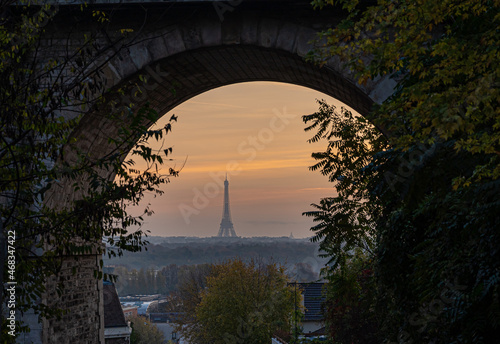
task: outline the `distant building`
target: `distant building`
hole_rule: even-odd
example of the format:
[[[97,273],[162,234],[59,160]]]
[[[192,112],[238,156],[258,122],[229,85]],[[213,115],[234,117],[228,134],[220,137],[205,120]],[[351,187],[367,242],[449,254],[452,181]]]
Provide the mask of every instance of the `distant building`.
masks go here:
[[[228,187],[229,183],[227,179],[227,174],[224,183],[224,199],[223,214],[222,219],[220,224],[220,228],[218,233],[218,237],[237,237],[235,232],[230,213],[229,200],[229,194]]]
[[[142,302],[138,307],[138,315],[143,315],[143,316],[147,315],[147,310],[152,302],[153,301],[150,301],[146,302]]]
[[[131,317],[134,317],[138,315],[138,306],[122,306],[122,309],[126,320]]]
[[[132,330],[128,323],[126,321],[114,284],[105,280],[103,283],[104,321],[104,335],[106,344],[130,344],[130,337]]]

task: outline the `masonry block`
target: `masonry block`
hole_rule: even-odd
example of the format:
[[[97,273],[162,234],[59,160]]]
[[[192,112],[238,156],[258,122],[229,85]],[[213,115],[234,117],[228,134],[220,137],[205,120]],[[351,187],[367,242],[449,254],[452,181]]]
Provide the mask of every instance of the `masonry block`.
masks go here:
[[[222,44],[221,23],[218,21],[208,21],[203,23],[201,33],[201,39],[204,46],[216,46]]]
[[[297,25],[290,23],[284,23],[280,29],[278,35],[276,43],[276,48],[288,51],[292,51],[293,47],[294,47],[295,41],[299,27]]]
[[[295,50],[298,56],[305,57],[307,54],[314,47],[309,43],[316,37],[316,33],[314,30],[307,28],[301,27],[298,31],[296,39]]]
[[[222,24],[221,26],[222,30],[222,44],[226,45],[235,44],[240,44],[241,27],[240,23],[234,20],[225,20]]]
[[[260,23],[259,38],[259,43],[261,46],[269,48],[275,46],[278,34],[280,24],[277,20],[267,19],[264,18]]]
[[[241,36],[240,40],[241,44],[256,44],[258,41],[258,35],[259,23],[259,19],[251,16],[247,16],[242,19],[241,24]]]
[[[163,36],[169,55],[173,55],[182,52],[186,50],[186,46],[185,46],[182,34],[178,27],[170,27],[169,29]]]
[[[43,333],[43,344],[100,344],[101,321],[100,317],[100,296],[99,292],[95,287],[99,282],[94,276],[94,270],[98,269],[98,257],[94,255],[83,255],[85,256],[66,257],[63,262],[61,271],[58,276],[51,279],[47,286],[46,299],[50,306],[61,308],[67,311],[59,321],[57,318],[47,320]],[[59,281],[72,281],[76,279],[79,281],[79,284],[71,283],[65,283],[62,295],[57,295],[55,287]],[[72,267],[76,268],[76,274],[72,273]]]
[[[124,79],[129,76],[138,71],[137,67],[132,60],[128,51],[123,50],[109,62],[109,65],[113,67],[117,74],[120,75],[121,79]]]
[[[187,23],[189,24],[181,26],[182,38],[185,46],[187,50],[196,49],[202,46],[201,36],[200,29],[198,25],[193,23]]]
[[[154,33],[152,34],[151,34],[146,43],[146,47],[151,57],[151,61],[155,61],[159,60],[168,56],[169,54],[165,41],[162,36],[161,33]]]
[[[129,50],[130,56],[134,64],[137,68],[139,70],[143,68],[143,67],[151,62],[151,57],[147,48],[144,43],[140,42],[142,43],[133,44],[133,45],[129,47]]]
[[[372,91],[370,92],[369,97],[375,102],[380,104],[381,103],[387,99],[390,95],[392,95],[397,84],[397,82],[389,77],[390,76],[385,76],[387,77],[382,78],[374,87]]]

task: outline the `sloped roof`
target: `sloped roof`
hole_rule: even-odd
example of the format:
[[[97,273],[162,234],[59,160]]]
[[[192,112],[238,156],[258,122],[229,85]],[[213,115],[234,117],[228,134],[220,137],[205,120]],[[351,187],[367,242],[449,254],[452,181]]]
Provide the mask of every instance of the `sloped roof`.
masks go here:
[[[313,337],[322,336],[326,335],[326,328],[324,327],[322,327],[314,331],[303,335],[306,337]]]
[[[300,287],[303,291],[304,303],[305,308],[306,308],[304,321],[320,321],[324,319],[322,308],[322,304],[326,299],[326,297],[322,289],[323,289],[324,283],[299,283]]]
[[[105,281],[103,284],[103,291],[104,313],[104,324],[105,328],[114,327],[122,327],[127,326],[122,308],[117,294],[116,289],[113,283]]]

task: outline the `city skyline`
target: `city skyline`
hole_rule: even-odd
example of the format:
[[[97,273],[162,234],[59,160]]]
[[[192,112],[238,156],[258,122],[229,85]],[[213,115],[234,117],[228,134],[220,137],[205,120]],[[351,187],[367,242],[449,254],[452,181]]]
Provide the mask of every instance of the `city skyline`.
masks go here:
[[[163,116],[157,125],[162,127],[172,114],[179,116],[167,138],[164,147],[173,146],[174,163],[165,167],[182,168],[179,175],[163,188],[165,194],[156,198],[147,195],[145,202],[150,203],[155,215],[145,218],[144,230],[151,230],[151,235],[170,236],[193,236],[208,237],[217,235],[220,223],[226,172],[231,183],[231,205],[232,219],[239,236],[245,237],[258,236],[293,236],[299,238],[309,237],[313,234],[309,229],[314,223],[300,214],[311,209],[310,204],[319,202],[321,197],[332,196],[334,191],[326,177],[307,169],[315,162],[311,157],[311,152],[324,149],[325,143],[308,144],[306,140],[313,135],[305,132],[301,116],[317,111],[318,105],[315,99],[324,99],[330,104],[342,106],[338,101],[321,93],[304,87],[274,82],[251,82],[221,87],[202,94],[187,101]]]

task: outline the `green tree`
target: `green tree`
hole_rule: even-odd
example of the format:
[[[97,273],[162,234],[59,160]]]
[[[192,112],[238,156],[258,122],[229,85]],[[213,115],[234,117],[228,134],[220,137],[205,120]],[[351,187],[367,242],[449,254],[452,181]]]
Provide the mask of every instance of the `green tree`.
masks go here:
[[[195,343],[203,343],[202,338],[202,334],[199,330],[199,325],[196,316],[196,310],[201,301],[202,292],[207,288],[207,278],[211,273],[214,265],[208,264],[202,264],[194,266],[182,266],[179,270],[178,277],[179,281],[178,288],[178,293],[171,293],[171,302],[167,303],[171,307],[170,311],[177,311],[185,315],[178,320],[178,326],[176,329],[177,332],[182,332],[189,341]]]
[[[500,111],[499,102],[500,90],[498,86],[500,66],[497,62],[500,52],[498,27],[500,19],[498,1],[455,0],[440,2],[428,0],[413,2],[380,0],[372,4],[367,4],[363,1],[331,0],[314,0],[313,5],[320,8],[329,4],[335,4],[348,11],[348,17],[335,27],[319,35],[327,43],[312,53],[309,57],[323,62],[335,55],[340,56],[346,67],[355,72],[361,84],[389,74],[398,84],[392,96],[374,111],[370,116],[378,127],[391,134],[391,144],[398,148],[409,149],[413,144],[431,144],[452,139],[455,154],[464,151],[488,157],[479,160],[471,176],[459,172],[454,179],[455,187],[488,178],[497,179],[500,175]]]
[[[312,204],[314,210],[302,214],[312,218],[316,225],[310,229],[316,232],[311,241],[320,241],[320,249],[324,252],[324,256],[330,258],[331,270],[346,262],[351,251],[358,248],[371,252],[375,243],[376,229],[373,217],[381,211],[381,205],[377,202],[366,202],[371,196],[368,186],[370,179],[366,178],[364,169],[372,160],[374,155],[388,147],[387,141],[381,133],[363,117],[354,115],[344,108],[339,112],[335,106],[329,106],[325,101],[319,101],[319,110],[315,113],[303,116],[303,120],[307,124],[306,131],[316,131],[309,143],[327,140],[327,146],[324,152],[314,152],[311,157],[319,161],[309,169],[318,172],[328,177],[330,182],[334,185],[337,196],[322,199],[319,204]]]
[[[167,294],[171,292],[176,290],[179,282],[179,267],[175,264],[170,264],[170,265],[163,267],[159,274],[161,289],[164,294]]]
[[[337,269],[328,271],[326,275],[328,281],[327,286],[327,296],[325,304],[326,325],[328,333],[334,343],[364,344],[375,343],[381,343],[382,339],[380,335],[378,314],[376,310],[376,298],[375,279],[373,273],[373,262],[368,255],[358,249],[354,255],[344,264],[340,265]]]
[[[169,177],[178,174],[172,168],[164,175],[156,172],[172,148],[156,152],[148,146],[148,139],[162,139],[171,128],[171,124],[158,130],[147,129],[160,115],[147,105],[139,108],[132,103],[113,105],[111,94],[107,89],[106,80],[96,61],[104,63],[115,56],[121,49],[115,44],[102,46],[102,27],[108,19],[107,13],[95,10],[88,18],[91,29],[82,39],[82,45],[77,47],[68,46],[65,56],[48,56],[41,53],[42,42],[48,26],[61,11],[85,16],[84,3],[81,8],[66,7],[60,10],[53,2],[21,1],[3,1],[0,5],[0,130],[0,245],[4,261],[15,262],[15,274],[10,268],[14,264],[2,265],[2,281],[16,281],[16,310],[22,312],[32,309],[43,318],[61,317],[62,313],[43,300],[47,280],[61,273],[63,257],[88,253],[100,254],[105,252],[111,256],[121,255],[125,251],[139,251],[147,242],[140,227],[144,216],[152,214],[148,206],[142,215],[134,216],[127,212],[129,206],[138,204],[146,192],[161,194],[159,187],[169,182]],[[104,156],[92,156],[78,148],[81,138],[76,134],[81,118],[91,111],[104,120],[116,122],[121,128],[119,135],[108,139],[109,149]],[[73,198],[64,204],[57,204],[51,201],[60,189],[72,189]],[[146,161],[146,169],[134,168],[134,161],[138,159]],[[57,289],[59,294],[63,292],[64,282],[58,280]],[[102,274],[96,266],[95,278],[102,278]],[[1,336],[4,341],[14,340],[14,336]],[[2,334],[6,329],[6,321],[2,316]],[[131,89],[126,87],[116,92],[129,93]],[[2,305],[6,290],[2,282]],[[129,151],[133,159],[124,160]],[[107,249],[100,245],[105,238]],[[18,323],[16,329],[27,330]],[[76,274],[78,267],[76,263],[72,268]],[[118,38],[126,42],[126,36]]]
[[[292,314],[295,308],[293,288],[287,285],[287,279],[283,267],[273,264],[264,264],[253,261],[245,264],[240,258],[213,266],[206,279],[206,288],[200,291],[199,302],[192,312],[185,315],[193,319],[191,323],[183,327],[186,337],[196,343],[264,343],[269,341],[274,333],[280,329],[290,333]],[[300,301],[300,296],[296,299]]]
[[[499,276],[500,262],[498,222],[500,182],[499,177],[499,88],[498,39],[499,3],[495,1],[459,1],[433,2],[379,1],[370,4],[356,1],[334,1],[349,11],[349,17],[334,28],[322,34],[325,44],[310,56],[324,61],[333,55],[341,56],[347,67],[356,72],[361,83],[389,74],[398,83],[392,96],[366,116],[378,128],[383,128],[388,137],[374,134],[374,126],[362,119],[323,104],[317,113],[304,117],[305,123],[313,123],[318,131],[314,138],[327,140],[327,150],[313,155],[319,161],[313,168],[330,177],[339,196],[323,199],[309,215],[320,224],[312,228],[326,253],[342,269],[352,249],[373,247],[378,309],[382,322],[382,334],[386,340],[401,343],[496,343],[495,333],[500,329]],[[333,1],[315,1],[318,7]]]
[[[159,330],[157,326],[145,317],[141,316],[135,316],[128,319],[131,323],[132,331],[130,341],[131,344],[164,344],[165,340],[164,334]]]
[[[452,186],[454,177],[464,171],[472,175],[479,157],[468,152],[454,153],[453,142],[443,142],[429,147],[417,145],[406,151],[391,148],[367,154],[346,154],[346,147],[354,147],[358,139],[356,132],[346,129],[353,137],[344,136],[334,130],[327,132],[343,137],[340,143],[337,138],[330,140],[327,147],[337,145],[338,149],[330,149],[316,156],[320,158],[320,172],[331,176],[339,196],[321,200],[316,210],[305,213],[320,223],[311,229],[317,232],[314,240],[321,240],[321,248],[332,257],[332,269],[344,269],[354,249],[359,248],[373,253],[378,306],[383,336],[394,341],[404,338],[404,342],[430,342],[442,343],[459,342],[488,342],[499,326],[498,279],[500,256],[496,248],[500,243],[497,215],[500,208],[497,195],[500,190],[500,181],[485,181],[454,190]],[[361,118],[342,114],[329,107],[329,121],[338,123],[334,126],[351,128],[353,123],[373,127]],[[355,215],[363,213],[367,232],[359,231],[360,223]],[[358,161],[366,158],[366,163],[351,169],[350,161]],[[320,111],[304,119],[320,118],[325,112]],[[404,175],[400,168],[404,165]],[[343,192],[352,187],[351,192]]]
[[[144,268],[141,268],[138,273],[137,278],[137,283],[138,291],[137,289],[138,294],[147,294],[149,293],[149,289],[150,287],[146,281],[146,273]]]
[[[137,295],[141,293],[140,291],[141,287],[141,286],[138,281],[139,280],[138,275],[139,277],[139,273],[136,269],[132,269],[129,274],[130,282],[127,294],[133,294]]]

